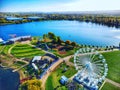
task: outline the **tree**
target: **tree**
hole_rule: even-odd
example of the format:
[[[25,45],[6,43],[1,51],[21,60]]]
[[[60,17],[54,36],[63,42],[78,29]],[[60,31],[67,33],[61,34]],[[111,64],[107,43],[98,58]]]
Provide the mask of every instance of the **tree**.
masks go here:
[[[32,79],[34,80],[29,80],[24,82],[20,87],[21,90],[42,90],[41,87],[41,81],[36,79]]]
[[[66,43],[68,45],[72,44],[71,43],[71,41],[70,40],[66,40],[65,44]]]
[[[55,43],[59,42],[58,41],[58,38],[56,36],[54,37],[52,42]]]
[[[47,36],[47,34],[43,34],[43,38],[44,40]]]
[[[47,40],[47,34],[44,34],[43,37],[45,43]]]
[[[58,38],[57,36],[58,40],[58,44],[61,44],[62,42],[62,41],[59,36]]]
[[[55,38],[55,34],[51,32],[50,33],[49,31],[48,36],[50,39],[54,39]]]
[[[71,43],[72,46],[76,46],[76,43],[74,42]]]

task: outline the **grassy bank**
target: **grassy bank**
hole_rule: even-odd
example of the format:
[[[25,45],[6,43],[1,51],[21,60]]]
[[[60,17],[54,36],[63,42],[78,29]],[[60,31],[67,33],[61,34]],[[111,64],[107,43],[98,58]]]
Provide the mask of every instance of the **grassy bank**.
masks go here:
[[[102,88],[101,90],[120,90],[120,88],[117,87],[107,82],[106,82]]]
[[[109,71],[108,69],[108,73],[107,78],[108,78],[116,82],[120,83],[120,51],[115,51],[111,52],[103,53],[103,54],[107,61],[108,67]]]

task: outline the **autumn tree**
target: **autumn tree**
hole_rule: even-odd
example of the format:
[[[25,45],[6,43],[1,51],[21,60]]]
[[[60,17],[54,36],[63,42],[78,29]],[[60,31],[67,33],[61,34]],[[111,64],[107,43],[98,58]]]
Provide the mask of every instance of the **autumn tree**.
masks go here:
[[[66,40],[65,44],[66,43],[68,45],[72,44],[71,43],[71,41],[70,40]]]
[[[32,79],[34,80],[29,80],[24,82],[20,87],[21,90],[42,90],[41,87],[41,81],[36,79]]]

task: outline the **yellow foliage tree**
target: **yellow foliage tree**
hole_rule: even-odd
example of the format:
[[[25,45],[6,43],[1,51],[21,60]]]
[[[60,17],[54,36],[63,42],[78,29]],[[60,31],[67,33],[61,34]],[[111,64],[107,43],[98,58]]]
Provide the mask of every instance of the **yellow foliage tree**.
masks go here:
[[[24,82],[20,87],[21,90],[42,90],[41,87],[41,81],[36,79],[32,79],[34,80],[29,80]]]

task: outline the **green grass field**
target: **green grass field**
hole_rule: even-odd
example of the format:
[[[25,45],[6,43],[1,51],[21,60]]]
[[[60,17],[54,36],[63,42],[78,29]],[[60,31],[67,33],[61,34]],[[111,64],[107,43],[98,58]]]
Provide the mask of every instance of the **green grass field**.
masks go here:
[[[74,63],[74,57],[72,57],[72,59],[71,57],[69,61],[73,63]]]
[[[0,44],[0,52],[2,50],[4,46]]]
[[[66,64],[61,64],[48,78],[46,82],[46,90],[54,90],[56,87],[57,89],[58,90],[67,90],[67,88],[66,87],[61,85],[59,82],[60,79],[62,75],[64,75],[68,78],[69,78],[75,74],[77,72],[74,67],[71,66],[67,67]],[[62,70],[63,72],[64,68],[65,68],[69,69],[67,71],[63,73]],[[58,87],[59,88],[57,88],[57,87]]]
[[[120,88],[117,87],[107,82],[106,82],[102,88],[101,90],[120,90]]]
[[[33,57],[37,55],[43,55],[46,53],[43,51],[38,49],[31,46],[27,44],[19,44],[14,47],[13,48],[11,51],[11,54],[18,58],[29,57]]]
[[[116,82],[120,83],[120,51],[115,51],[111,52],[103,53],[103,54],[106,59],[108,66],[108,70],[109,68],[107,77],[108,78]]]
[[[11,45],[1,46],[1,50],[3,48],[2,52],[1,53],[1,54],[6,55],[8,55],[8,51],[10,48],[11,47],[14,45],[12,43]]]
[[[13,46],[13,44],[9,45],[0,45],[0,57],[1,59],[7,61],[9,61],[13,58],[8,54],[8,50],[11,49],[9,48]],[[6,62],[1,62],[4,64]],[[7,65],[6,63],[5,67]],[[2,56],[4,57],[1,57]]]

